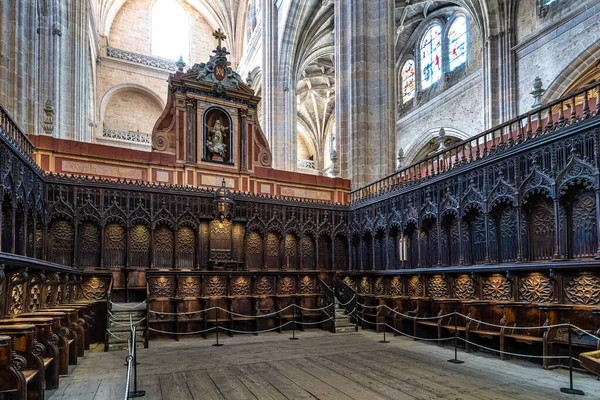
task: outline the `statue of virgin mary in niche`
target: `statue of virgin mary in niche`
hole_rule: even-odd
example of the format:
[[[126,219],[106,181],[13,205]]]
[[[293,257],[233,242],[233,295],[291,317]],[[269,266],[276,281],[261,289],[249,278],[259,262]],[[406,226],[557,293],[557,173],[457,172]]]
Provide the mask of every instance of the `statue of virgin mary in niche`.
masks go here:
[[[229,128],[224,126],[218,118],[211,129],[209,129],[209,135],[208,139],[206,143],[207,148],[213,155],[213,159],[217,158],[218,161],[224,161],[227,157],[227,148],[226,144],[225,137]]]

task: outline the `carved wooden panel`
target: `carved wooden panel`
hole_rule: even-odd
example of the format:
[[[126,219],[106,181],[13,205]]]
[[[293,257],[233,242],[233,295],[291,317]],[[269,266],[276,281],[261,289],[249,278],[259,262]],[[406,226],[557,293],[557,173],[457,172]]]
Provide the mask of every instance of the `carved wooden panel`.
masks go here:
[[[172,229],[166,226],[160,226],[155,229],[154,236],[154,268],[173,268],[173,237],[174,237]]]
[[[90,277],[85,280],[82,285],[82,294],[85,299],[92,300],[100,300],[104,298],[108,289],[106,281],[94,277]]]
[[[343,282],[349,287],[353,290],[356,291],[356,284],[354,280],[351,277],[347,276],[345,278],[344,276]]]
[[[505,277],[501,275],[493,275],[482,279],[482,298],[485,300],[494,300],[505,301],[512,300],[512,286],[510,281]]]
[[[74,229],[72,224],[65,220],[55,220],[51,225],[49,232],[49,235],[51,239],[50,254],[50,261],[60,264],[69,266],[72,265],[73,257],[74,235]]]
[[[303,269],[307,269],[312,270],[316,269],[316,244],[313,236],[303,236],[300,241],[302,256],[303,260],[302,261],[302,265]]]
[[[389,285],[389,295],[392,296],[402,296],[404,293],[404,286],[402,281],[397,275],[390,280]]]
[[[131,247],[129,251],[131,259],[131,265],[134,267],[149,267],[149,261],[150,241],[150,230],[144,225],[139,224],[132,227],[130,237],[131,243]]]
[[[280,258],[280,237],[278,233],[270,232],[267,234],[265,246],[266,245],[265,253],[266,251],[266,264],[268,269],[281,269]]]
[[[336,268],[340,269],[345,270],[349,269],[348,250],[348,243],[346,237],[338,235],[335,238],[334,244],[335,262]]]
[[[411,276],[408,281],[408,296],[413,297],[422,297],[424,294],[423,285],[421,279],[417,276]]]
[[[472,277],[466,274],[462,274],[464,275],[460,275],[454,279],[453,286],[453,293],[455,298],[462,299],[476,299],[475,286]]]
[[[268,295],[273,294],[273,287],[272,283],[271,278],[270,278],[266,276],[262,276],[258,278],[257,279],[255,285],[255,293],[258,295]]]
[[[539,274],[533,274],[519,278],[519,301],[524,301],[537,303],[555,302],[554,284],[553,280],[546,276]]]
[[[205,286],[205,296],[226,296],[227,292],[226,277],[222,276],[211,276],[206,279]]]
[[[93,267],[91,268],[99,267],[100,251],[100,229],[96,223],[88,222],[84,222],[79,227],[79,266],[84,267]]]
[[[259,232],[254,231],[250,231],[246,236],[246,259],[247,267],[251,270],[258,270],[263,267],[263,263],[262,258],[263,252],[262,237]]]
[[[177,232],[177,237],[176,241],[177,245],[176,260],[176,267],[180,269],[189,269],[194,268],[195,250],[196,237],[194,231],[189,226],[181,226]]]
[[[226,261],[231,260],[232,248],[232,224],[229,220],[219,221],[215,220],[210,222],[210,259],[213,260]]]
[[[295,284],[295,279],[292,277],[286,276],[279,278],[278,287],[278,291],[277,289],[278,294],[286,295],[289,294],[294,294],[296,285]]]
[[[17,284],[12,286],[10,297],[9,314],[14,315],[19,314],[23,312],[24,292],[24,284]]]
[[[386,293],[384,281],[383,277],[379,276],[381,277],[377,277],[374,283],[373,293],[376,295],[385,295]]]
[[[568,303],[588,305],[593,305],[600,304],[600,278],[596,275],[588,273],[582,273],[582,274],[572,277],[568,280],[564,290]]]
[[[369,279],[366,277],[362,277],[359,283],[358,293],[365,295],[366,294],[371,294],[371,289]]]
[[[108,223],[105,228],[104,251],[104,266],[111,268],[121,268],[125,266],[126,256],[126,233],[125,229],[122,225],[114,223]]]
[[[299,293],[302,294],[311,294],[315,292],[315,279],[312,277],[307,275],[303,277],[300,281],[299,286]]]
[[[150,297],[154,298],[159,297],[175,297],[175,276],[161,276],[159,277],[152,277],[148,279],[149,287]]]
[[[285,263],[286,267],[290,269],[295,270],[299,268],[299,262],[300,258],[299,256],[298,241],[297,237],[293,234],[288,234],[285,236],[284,251]]]
[[[177,292],[179,297],[200,297],[202,294],[201,281],[200,277],[194,276],[179,276],[177,282]]]
[[[236,296],[246,296],[251,294],[251,282],[249,277],[243,276],[239,276],[231,279],[231,295]]]
[[[428,279],[428,296],[436,298],[448,298],[448,286],[446,280],[440,275],[434,275]]]
[[[554,213],[552,201],[546,198],[535,203],[532,208],[530,215],[529,240],[523,242],[529,244],[529,260],[547,260],[552,259],[554,247]]]
[[[597,249],[597,234],[595,200],[593,193],[584,193],[576,198],[572,205],[572,230],[571,234],[573,238],[572,243],[572,258],[578,258],[593,257]]]

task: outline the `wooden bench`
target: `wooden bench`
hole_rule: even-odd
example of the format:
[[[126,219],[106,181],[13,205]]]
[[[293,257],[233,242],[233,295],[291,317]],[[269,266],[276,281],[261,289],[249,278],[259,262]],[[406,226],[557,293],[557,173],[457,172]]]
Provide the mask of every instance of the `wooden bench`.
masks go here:
[[[276,317],[275,315],[270,315],[275,311],[276,303],[276,296],[272,295],[261,295],[255,297],[255,316],[265,315],[269,315],[264,317],[258,318],[256,320],[256,327],[258,331],[263,330],[270,329],[275,327]]]
[[[45,397],[44,387],[45,381],[45,372],[44,361],[40,355],[43,351],[43,345],[35,340],[35,326],[30,324],[16,324],[12,325],[0,325],[0,335],[10,336],[12,341],[12,350],[14,353],[11,364],[15,371],[20,373],[20,383],[17,389],[20,394],[27,393],[20,398],[43,400]],[[24,393],[22,387],[25,384]]]
[[[9,319],[0,319],[0,325],[9,325],[30,324],[36,326],[36,340],[43,345],[43,352],[39,355],[43,358],[45,370],[46,389],[56,389],[59,385],[59,351],[57,345],[59,341],[58,335],[53,332],[53,319],[48,317]]]
[[[319,300],[321,295],[315,294],[302,294],[298,296],[299,301],[299,305],[305,309],[299,308],[296,311],[296,313],[299,321],[303,323],[308,322],[312,322],[316,323],[323,320],[324,311],[316,310],[321,307]],[[304,324],[298,324],[298,328],[302,331],[306,330]],[[314,324],[314,326],[318,324]]]
[[[438,337],[439,321],[437,318],[431,319],[415,319],[413,321],[413,331],[415,332],[414,336],[418,337],[433,338]],[[416,306],[415,311],[415,317],[420,318],[425,318],[436,317],[437,313],[434,309],[434,299],[427,297],[412,297],[411,299]]]
[[[379,326],[377,323],[380,316],[379,311],[383,307],[375,308],[380,305],[379,298],[375,295],[361,295],[357,294],[358,298],[358,303],[364,304],[364,306],[358,305],[358,313],[362,319],[359,319],[359,325],[364,329],[370,329],[374,328],[377,332]]]
[[[150,297],[148,300],[148,327],[161,331],[168,332],[173,332],[173,338],[177,341],[179,337],[176,333],[178,329],[177,323],[178,321],[177,315],[175,315],[178,311],[179,303],[188,303],[182,305],[183,309],[187,309],[186,307],[190,302],[182,302],[170,297]],[[160,336],[165,334],[158,332],[151,331],[148,333],[152,336]],[[202,301],[199,301],[200,306],[199,308],[189,306],[195,310],[203,308]],[[108,351],[107,346],[104,351]],[[182,325],[185,329],[185,324]]]
[[[468,321],[466,317],[469,313],[469,308],[464,300],[456,300],[452,303],[447,303],[448,306],[452,305],[454,307],[451,311],[450,308],[445,305],[442,314],[446,314],[455,311],[462,315],[451,315],[441,319],[441,329],[447,331],[452,336],[454,336],[455,328],[459,336],[466,335],[467,325]]]
[[[281,333],[282,331],[281,326],[285,323],[294,320],[294,317],[297,321],[299,318],[299,313],[297,308],[288,306],[297,304],[297,295],[279,295],[275,297],[276,305],[276,311],[282,311],[276,314],[276,326],[278,327],[277,332]],[[293,324],[288,324],[287,327],[291,329]]]
[[[250,296],[231,296],[229,299],[229,310],[236,314],[230,314],[232,329],[240,330],[257,331],[257,322],[255,317],[254,319],[254,298]],[[239,329],[243,327],[248,329]]]
[[[205,329],[205,317],[204,312],[200,312],[203,308],[203,302],[201,298],[195,297],[182,297],[177,299],[176,304],[178,316],[176,316],[176,332],[181,333],[199,332]],[[175,335],[175,339],[178,340],[179,335]],[[203,337],[206,337],[206,333],[203,333]],[[154,318],[158,317],[154,314]]]
[[[418,309],[418,303],[408,296],[399,296],[395,298],[395,307],[391,307],[398,313],[394,313],[393,325],[396,330],[415,336],[415,326],[413,317],[417,315]],[[399,333],[395,331],[394,336],[398,335]]]
[[[537,304],[531,304],[520,302],[500,302],[496,305],[504,312],[502,319],[504,326],[501,330],[500,348],[500,352],[501,359],[507,359],[511,357],[502,352],[505,351],[520,353],[527,350],[522,346],[518,349],[517,344],[526,344],[528,349],[535,344],[541,345],[543,354],[547,355],[546,336],[546,330],[538,327],[548,324],[546,313],[542,312]],[[539,354],[539,351],[534,351],[533,354]],[[530,329],[520,329],[530,327]]]
[[[46,308],[38,311],[54,311],[63,312],[68,315],[69,319],[69,329],[75,332],[77,337],[76,344],[77,357],[84,357],[85,353],[86,343],[85,320],[79,317],[79,308],[65,307],[56,306],[56,307]]]
[[[36,312],[19,314],[14,317],[18,319],[25,318],[49,317],[53,319],[53,332],[57,334],[59,340],[57,345],[59,352],[59,375],[69,375],[69,365],[77,365],[76,333],[69,329],[69,324],[68,315],[62,312],[51,312],[42,310]]]
[[[481,339],[489,341],[499,349],[501,331],[499,327],[487,325],[489,323],[500,326],[503,324],[502,319],[503,315],[502,311],[498,308],[494,302],[485,300],[468,300],[463,302],[469,309],[469,317],[474,319],[467,322],[465,335],[467,340],[472,342],[477,343],[477,339]],[[471,351],[471,344],[466,342],[465,350],[468,352]]]
[[[204,299],[204,308],[208,310],[205,314],[205,319],[206,329],[218,326],[232,329],[232,321],[231,314],[223,310],[229,310],[229,300],[224,296],[219,297],[209,297]],[[232,332],[228,329],[227,332],[228,336],[232,336]]]
[[[12,395],[16,395],[18,399],[27,399],[27,384],[23,374],[14,367],[14,361],[21,361],[13,359],[12,344],[12,337],[7,335],[0,335],[0,399],[5,394]]]

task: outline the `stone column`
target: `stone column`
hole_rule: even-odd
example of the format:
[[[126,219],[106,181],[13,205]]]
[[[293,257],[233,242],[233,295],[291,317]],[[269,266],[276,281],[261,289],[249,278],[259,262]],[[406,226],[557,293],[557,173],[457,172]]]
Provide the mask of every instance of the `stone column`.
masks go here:
[[[352,179],[353,188],[357,188],[393,172],[395,165],[395,100],[396,96],[394,39],[395,37],[394,0],[367,0],[363,1],[336,1],[335,5],[336,121],[336,137],[338,141],[341,171],[343,177]]]

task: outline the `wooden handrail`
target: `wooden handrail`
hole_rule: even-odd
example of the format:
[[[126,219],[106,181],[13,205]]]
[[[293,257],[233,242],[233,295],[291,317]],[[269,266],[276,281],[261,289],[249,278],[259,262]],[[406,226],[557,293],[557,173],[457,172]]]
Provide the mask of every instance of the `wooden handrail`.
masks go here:
[[[0,106],[0,130],[14,142],[20,150],[21,149],[32,161],[35,147],[28,137],[28,135],[21,129],[8,112],[1,104]]]
[[[600,115],[600,82],[595,82],[581,89],[501,124],[416,162],[404,167],[398,171],[376,181],[351,191],[351,203],[353,204],[381,194],[398,185],[417,181],[438,175],[455,168],[480,159],[492,154],[496,154],[507,148],[511,148],[544,134],[553,132],[562,128]],[[595,99],[591,100],[588,95],[591,90],[596,90]],[[590,101],[595,102],[595,110],[590,109]],[[570,115],[565,115],[565,107],[570,111]],[[577,104],[577,98],[582,99],[581,103]],[[581,105],[581,110],[577,110],[577,105]]]

